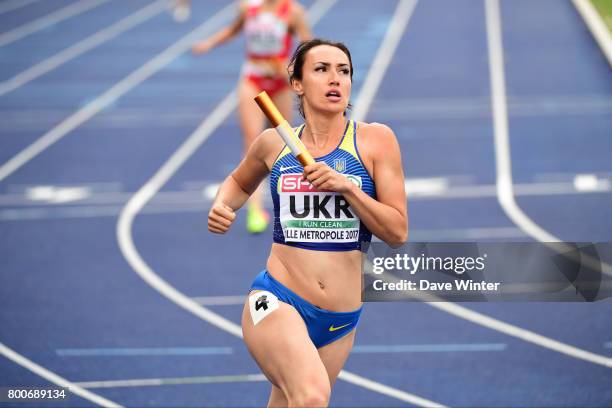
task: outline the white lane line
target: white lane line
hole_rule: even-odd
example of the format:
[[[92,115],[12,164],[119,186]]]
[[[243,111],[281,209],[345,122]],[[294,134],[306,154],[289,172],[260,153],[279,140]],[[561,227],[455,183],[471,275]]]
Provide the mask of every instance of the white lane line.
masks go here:
[[[93,193],[86,187],[66,187],[55,190],[53,186],[31,188],[26,197],[22,194],[0,195],[0,205],[10,208],[0,208],[0,221],[24,221],[42,219],[116,217],[133,193],[129,192],[121,193]],[[217,185],[211,185],[203,195],[201,191],[168,191],[158,193],[141,212],[141,214],[165,214],[195,212],[206,212],[213,197],[212,192],[216,191]],[[450,230],[412,230],[411,235],[414,239],[425,241],[431,240],[438,241],[464,239],[515,238],[528,236],[522,229],[514,228],[474,228]],[[496,198],[495,185],[455,186],[441,195],[416,193],[409,194],[411,201],[431,201],[486,198]],[[529,185],[515,185],[515,196],[543,196],[581,194],[609,193],[610,188],[600,188],[589,191],[577,191],[573,186],[566,183],[547,183],[551,186]]]
[[[106,388],[129,387],[157,386],[176,385],[199,384],[222,383],[245,382],[260,382],[267,381],[266,377],[262,374],[245,374],[243,375],[204,376],[196,377],[158,378],[152,379],[111,380],[103,381],[76,382],[76,384],[84,388]]]
[[[439,301],[440,298],[430,293],[406,293],[405,296],[418,299],[433,307],[462,319],[467,320],[484,327],[500,332],[565,355],[607,367],[612,367],[612,358],[607,357],[575,347],[522,328],[503,322],[454,303]],[[391,274],[387,278],[394,282],[399,282],[400,279]],[[371,275],[372,264],[367,261],[365,266]]]
[[[123,208],[119,205],[113,206],[83,206],[51,208],[8,209],[0,210],[0,221],[22,221],[48,219],[65,219],[88,218],[111,217],[117,217]],[[144,214],[166,214],[196,212],[202,213],[209,211],[209,204],[201,201],[183,204],[168,204],[149,206],[140,213]]]
[[[96,348],[74,349],[56,349],[56,355],[63,357],[111,357],[154,356],[212,356],[233,354],[236,351],[231,347],[166,347],[162,348]],[[504,343],[453,343],[451,344],[386,344],[364,345],[355,345],[352,351],[356,353],[413,353],[456,352],[504,351],[508,346]],[[240,296],[241,302],[240,304],[244,303],[244,296]]]
[[[134,192],[113,192],[97,191],[90,185],[40,185],[27,187],[22,193],[0,194],[0,207],[20,207],[47,206],[57,208],[58,203],[78,200],[80,205],[86,206],[99,205],[106,205],[113,206],[122,205],[132,196]],[[608,179],[598,179],[596,183],[587,182],[578,179],[573,183],[560,182],[515,184],[515,196],[582,195],[600,193],[610,193],[612,188]],[[413,185],[407,186],[406,190],[410,199],[418,201],[429,200],[466,199],[491,198],[496,197],[496,184],[475,184],[450,186],[444,191],[434,191],[431,187],[417,188]],[[161,204],[172,204],[181,205],[186,204],[207,203],[213,200],[220,183],[212,182],[201,190],[193,190],[165,191],[158,194],[150,204],[156,205]],[[64,201],[64,197],[70,198]]]
[[[499,10],[499,4],[497,0],[485,0],[486,13],[487,35],[490,56],[491,76],[494,110],[494,118],[498,183],[498,193],[502,207],[506,210],[508,201],[513,202],[515,206],[512,188],[509,154],[500,154],[502,145],[508,153],[508,130],[505,101],[505,83],[503,75],[503,56],[501,52],[501,34]],[[542,347],[580,359],[612,368],[612,359],[574,347],[487,316],[458,305],[446,302],[426,302],[431,306],[461,318],[491,329],[513,336]],[[515,217],[509,217],[516,223],[533,236],[530,229],[525,229],[523,225],[518,223]]]
[[[438,196],[447,194],[449,188],[449,179],[444,177],[432,177],[428,178],[415,178],[405,179],[404,185],[406,193],[408,196],[417,195],[423,196],[434,195]]]
[[[534,332],[509,324],[474,311],[459,305],[446,302],[425,302],[429,305],[456,316],[474,323],[506,334],[545,348],[579,359],[607,367],[612,367],[612,358],[604,356],[584,350],[538,334]]]
[[[121,405],[97,395],[66,379],[50,371],[19,354],[2,343],[0,343],[0,353],[17,364],[29,370],[52,383],[69,389],[69,391],[102,407],[117,408],[121,408]]]
[[[115,23],[99,31],[27,69],[8,79],[0,83],[0,96],[12,91],[43,75],[82,54],[116,37],[126,31],[150,19],[165,10],[167,5],[167,0],[159,0],[144,7]]]
[[[24,186],[22,191],[16,193],[0,194],[0,207],[23,207],[14,209],[24,209],[43,206],[58,208],[58,204],[74,201],[83,206],[103,205],[116,206],[123,205],[135,193],[131,192],[111,191],[98,189],[94,183],[78,185],[38,185]],[[441,186],[437,187],[435,182],[431,185],[423,182],[428,179],[406,179],[405,185],[406,191],[411,201],[492,198],[497,197],[496,184],[464,184],[450,185],[450,179]],[[612,192],[612,184],[608,178],[591,177],[591,175],[575,175],[573,182],[545,182],[518,184],[514,184],[515,196],[542,196],[607,194]],[[149,205],[177,205],[208,204],[216,195],[220,182],[211,181],[206,183],[201,183],[200,188],[188,188],[183,190],[159,192]],[[269,197],[266,197],[270,205]],[[442,178],[432,178],[436,180]]]
[[[91,191],[89,187],[85,186],[81,187],[68,187],[60,188],[53,186],[39,186],[26,190],[26,198],[31,201],[42,202],[49,204],[63,204],[86,199],[91,195]]]
[[[527,216],[516,203],[513,187],[509,133],[509,124],[507,112],[504,61],[499,0],[485,0],[488,51],[489,49],[489,63],[491,86],[491,95],[493,107],[494,139],[496,164],[498,202],[511,220],[528,234],[543,243],[552,242],[561,242],[560,239],[542,228]],[[612,276],[612,265],[597,260],[588,256],[581,257],[581,262],[596,270],[600,270],[607,275]],[[569,245],[566,252],[571,253],[572,249]]]
[[[110,0],[81,0],[81,1],[74,3],[47,15],[6,32],[0,34],[0,47],[9,44],[35,32],[41,30],[59,22],[87,11],[109,1]]]
[[[587,26],[606,58],[610,66],[612,66],[612,35],[599,13],[591,2],[590,0],[572,0],[574,5],[585,22]]]
[[[358,345],[354,346],[351,352],[360,353],[438,353],[461,352],[476,352],[505,351],[508,345],[504,343],[457,343],[455,344],[408,344],[386,345]]]
[[[233,15],[235,6],[233,3],[226,6],[188,34],[153,58],[102,94],[97,97],[47,132],[0,167],[0,182],[6,178],[33,158],[58,141],[73,130],[93,117],[105,108],[113,103],[129,91],[159,71],[191,47],[194,41],[218,26]]]
[[[154,272],[141,257],[136,248],[131,235],[132,224],[136,216],[142,209],[222,122],[226,119],[236,106],[236,98],[235,91],[231,91],[203,122],[173,154],[155,174],[131,199],[122,210],[117,225],[117,238],[121,251],[130,265],[141,278],[160,293],[178,305],[195,315],[215,326],[233,335],[242,338],[242,331],[240,326],[202,306],[176,289]],[[340,379],[382,394],[421,406],[429,406],[442,407],[439,404],[348,372],[343,370],[339,375]],[[316,24],[315,20],[310,16],[312,26]],[[332,4],[337,0],[326,0]],[[400,6],[407,2],[401,1]],[[331,5],[324,10],[329,10]]]
[[[10,0],[3,2],[0,6],[0,14],[3,14],[14,10],[35,2],[40,0]]]
[[[172,347],[154,348],[150,347],[146,348],[82,348],[56,349],[56,355],[64,357],[81,357],[118,356],[122,357],[133,356],[200,356],[223,355],[233,354],[235,350],[231,347]]]
[[[607,179],[603,179],[599,178],[596,174],[579,174],[574,177],[573,185],[576,191],[585,192],[589,192],[605,190],[610,190],[610,181]]]
[[[362,86],[354,108],[351,115],[354,120],[360,121],[364,120],[376,93],[384,77],[410,19],[417,4],[417,0],[401,0],[398,4],[391,22],[382,42],[383,46],[379,48]]]
[[[370,390],[379,393],[422,407],[444,408],[445,406],[417,396],[383,384],[378,382],[375,382],[366,378],[350,372],[343,370],[340,373],[338,378]]]

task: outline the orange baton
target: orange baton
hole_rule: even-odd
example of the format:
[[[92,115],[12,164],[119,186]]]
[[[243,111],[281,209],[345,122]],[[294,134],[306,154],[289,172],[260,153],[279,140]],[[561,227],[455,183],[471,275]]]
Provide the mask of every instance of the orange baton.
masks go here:
[[[281,114],[278,109],[265,91],[263,91],[254,98],[257,103],[266,116],[270,121],[298,161],[304,166],[314,163],[315,161],[302,142],[295,134],[293,130],[285,118]]]

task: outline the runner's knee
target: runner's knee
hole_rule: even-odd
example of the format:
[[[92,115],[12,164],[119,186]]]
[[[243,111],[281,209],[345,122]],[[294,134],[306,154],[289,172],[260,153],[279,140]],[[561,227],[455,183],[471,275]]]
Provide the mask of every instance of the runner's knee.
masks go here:
[[[326,375],[325,377],[315,381],[305,382],[297,389],[290,393],[287,399],[289,407],[327,407],[329,401],[331,389]]]

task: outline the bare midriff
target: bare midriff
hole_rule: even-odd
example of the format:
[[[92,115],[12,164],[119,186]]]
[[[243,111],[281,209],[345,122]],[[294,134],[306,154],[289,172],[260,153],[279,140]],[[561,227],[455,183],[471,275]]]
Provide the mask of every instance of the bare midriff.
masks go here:
[[[261,76],[278,77],[287,77],[286,65],[288,61],[284,58],[248,58],[247,63],[255,67],[257,71],[263,75]]]
[[[317,251],[304,249],[273,243],[267,263],[268,272],[277,280],[285,286],[315,306],[328,310],[341,312],[352,311],[361,306],[361,280],[362,252],[358,250],[346,251]]]

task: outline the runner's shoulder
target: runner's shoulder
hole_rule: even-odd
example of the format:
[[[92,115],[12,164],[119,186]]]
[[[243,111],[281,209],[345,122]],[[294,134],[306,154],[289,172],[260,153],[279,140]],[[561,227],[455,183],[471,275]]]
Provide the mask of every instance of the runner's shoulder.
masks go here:
[[[272,156],[276,157],[279,151],[283,148],[284,142],[280,136],[274,128],[268,128],[263,131],[254,141],[253,146],[257,153],[260,157],[268,159]]]
[[[370,154],[377,155],[377,153],[383,154],[389,149],[395,148],[398,144],[395,134],[391,128],[387,125],[375,122],[370,123],[362,122],[357,122],[357,131],[358,143],[360,151],[367,150]]]

